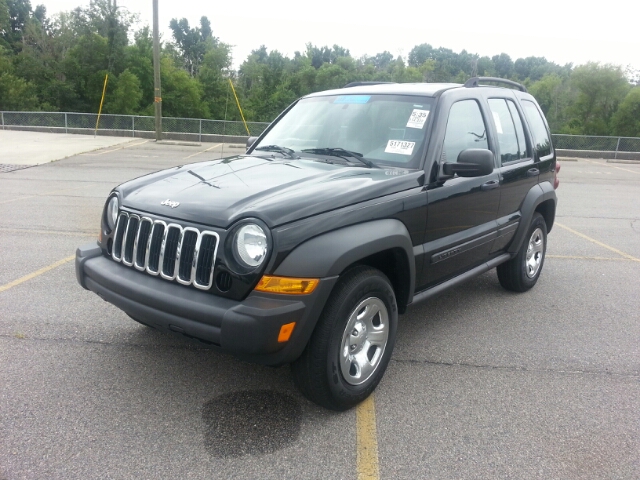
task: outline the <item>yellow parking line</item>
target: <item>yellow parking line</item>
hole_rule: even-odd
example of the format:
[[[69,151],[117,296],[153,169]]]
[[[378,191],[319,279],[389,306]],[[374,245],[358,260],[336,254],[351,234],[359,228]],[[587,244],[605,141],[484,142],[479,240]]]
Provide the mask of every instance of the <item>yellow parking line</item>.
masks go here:
[[[600,246],[614,252],[631,261],[640,262],[640,259],[628,254],[608,245],[570,228],[555,221],[555,225],[556,225],[576,235]]]
[[[598,165],[617,169],[636,174],[640,174],[640,171],[636,171],[612,165],[610,165],[606,163],[604,163],[593,161],[586,159],[581,159],[586,161],[589,163],[596,164]]]
[[[183,158],[184,159],[188,159],[201,154],[218,147],[222,145],[222,143],[220,143],[201,151],[197,152],[193,154]]]
[[[379,480],[378,452],[375,406],[373,393],[364,401],[356,407],[356,432],[357,454],[357,476],[358,480]]]
[[[0,286],[0,292],[3,292],[13,287],[23,283],[58,267],[75,259],[75,255],[72,255],[48,266],[38,270],[32,273],[22,277],[7,284]]]

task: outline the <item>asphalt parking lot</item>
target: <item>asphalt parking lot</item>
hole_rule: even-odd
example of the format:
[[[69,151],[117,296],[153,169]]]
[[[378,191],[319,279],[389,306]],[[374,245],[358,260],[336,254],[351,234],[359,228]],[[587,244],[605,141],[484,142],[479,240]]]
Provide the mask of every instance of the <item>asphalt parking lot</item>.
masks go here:
[[[0,480],[109,478],[114,479],[227,478],[250,479],[489,479],[639,479],[640,469],[640,165],[607,163],[601,160],[563,161],[556,224],[550,236],[544,271],[535,289],[522,295],[503,291],[493,270],[426,303],[413,307],[401,318],[393,359],[373,398],[365,407],[342,413],[328,412],[305,400],[293,387],[288,366],[277,369],[248,364],[207,349],[198,343],[156,332],[129,319],[124,313],[77,285],[72,258],[77,246],[95,240],[104,199],[112,187],[128,179],[166,167],[239,153],[244,149],[219,144],[165,145],[137,139],[42,165],[0,173],[0,465]]]

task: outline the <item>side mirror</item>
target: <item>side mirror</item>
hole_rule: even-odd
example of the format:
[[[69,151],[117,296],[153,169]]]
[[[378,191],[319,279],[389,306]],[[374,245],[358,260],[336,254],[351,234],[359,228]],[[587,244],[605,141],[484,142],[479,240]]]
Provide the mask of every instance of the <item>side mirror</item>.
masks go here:
[[[450,176],[456,174],[461,177],[477,177],[487,175],[493,172],[494,168],[494,155],[490,150],[484,149],[468,149],[460,152],[456,163],[449,162],[443,163],[443,174]]]
[[[257,136],[250,136],[247,140],[246,145],[246,149],[248,150],[258,138]]]

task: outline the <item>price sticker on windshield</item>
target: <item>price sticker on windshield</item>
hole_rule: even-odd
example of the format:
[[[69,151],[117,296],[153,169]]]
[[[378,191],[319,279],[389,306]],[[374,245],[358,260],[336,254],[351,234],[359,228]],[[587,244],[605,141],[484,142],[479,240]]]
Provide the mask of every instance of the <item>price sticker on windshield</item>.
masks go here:
[[[411,128],[422,129],[425,124],[429,114],[429,110],[414,109],[411,114],[406,127]]]
[[[391,153],[405,155],[411,155],[415,146],[415,142],[411,142],[399,140],[389,140],[385,149],[385,153]]]

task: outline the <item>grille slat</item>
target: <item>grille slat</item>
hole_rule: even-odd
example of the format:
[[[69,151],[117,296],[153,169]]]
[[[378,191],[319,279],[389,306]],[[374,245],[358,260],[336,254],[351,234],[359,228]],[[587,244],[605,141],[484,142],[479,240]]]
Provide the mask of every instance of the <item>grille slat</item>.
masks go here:
[[[195,285],[198,286],[211,285],[213,273],[213,260],[214,262],[217,246],[217,234],[215,237],[207,232],[202,235],[198,258],[196,266]]]
[[[130,215],[126,230],[124,236],[124,252],[122,261],[125,265],[130,266],[133,264],[133,260],[135,243],[135,239],[137,238],[137,234],[139,223],[139,217],[135,215]]]
[[[159,272],[159,266],[162,243],[166,226],[163,222],[156,221],[153,227],[151,237],[149,244],[149,251],[147,255],[148,260],[147,263],[147,272],[153,275],[157,275]]]
[[[134,248],[135,252],[136,252],[134,265],[139,270],[144,270],[146,266],[146,261],[148,257],[148,244],[153,224],[150,218],[143,217],[140,221],[140,225],[138,231]]]
[[[175,268],[178,251],[179,242],[181,235],[181,227],[172,224],[167,227],[167,233],[164,245],[163,260],[161,274],[165,279],[173,280],[175,277]]]
[[[198,231],[194,229],[186,228],[183,233],[178,264],[178,273],[177,278],[180,283],[190,282],[192,277],[193,263],[196,253],[196,244],[198,239],[199,233]]]
[[[113,257],[115,260],[120,261],[122,256],[122,249],[123,239],[128,222],[128,215],[122,212],[118,217],[118,221],[116,227],[116,231],[114,236]]]
[[[116,261],[153,275],[158,275],[167,280],[176,280],[183,285],[193,285],[200,289],[208,289],[212,286],[214,265],[219,239],[218,233],[208,231],[200,231],[191,227],[183,227],[175,223],[167,224],[163,221],[121,212],[115,230],[112,258]]]

